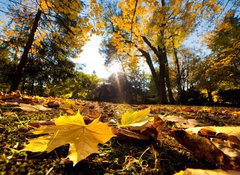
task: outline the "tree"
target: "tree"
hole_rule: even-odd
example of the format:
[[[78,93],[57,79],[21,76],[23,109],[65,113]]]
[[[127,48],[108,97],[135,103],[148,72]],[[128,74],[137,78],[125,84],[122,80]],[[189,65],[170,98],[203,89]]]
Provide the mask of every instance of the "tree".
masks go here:
[[[130,65],[126,56],[125,57],[117,53],[117,50],[115,46],[114,46],[110,43],[102,43],[103,46],[100,50],[101,54],[103,54],[105,58],[105,66],[109,67],[113,64],[117,62],[121,67],[121,71],[123,72],[118,72],[117,74],[111,75],[109,83],[117,90],[114,91],[118,91],[121,95],[117,98],[119,102],[138,103],[146,103],[147,97],[147,92],[150,80],[149,76],[145,74],[145,72],[141,70],[140,71],[140,67],[134,67],[133,69],[131,65]],[[117,84],[121,84],[117,86]],[[114,82],[119,82],[117,83]]]
[[[197,22],[198,13],[203,11],[204,15],[207,10],[211,10],[215,2],[215,1],[204,3],[201,1],[185,1],[181,0],[168,2],[164,0],[160,1],[134,0],[129,0],[127,1],[119,1],[118,6],[121,12],[112,13],[112,11],[106,10],[104,12],[103,18],[109,18],[104,24],[111,28],[110,33],[107,35],[110,43],[116,47],[118,54],[122,55],[125,59],[126,56],[131,65],[136,65],[141,58],[147,63],[151,71],[158,94],[161,103],[174,102],[171,84],[169,76],[168,53],[171,47],[177,48],[184,39],[192,30]],[[157,73],[156,69],[159,69],[159,73]],[[167,97],[167,91],[168,93],[168,100]]]
[[[99,87],[97,91],[96,100],[101,101],[105,101],[123,103],[145,103],[146,101],[147,94],[148,88],[148,83],[146,78],[145,75],[140,72],[134,72],[136,73],[126,75],[124,72],[119,72],[111,75],[106,82],[102,83]]]
[[[213,103],[213,99],[212,92],[218,89],[218,85],[217,82],[222,78],[215,74],[208,74],[207,71],[211,66],[210,58],[206,58],[198,61],[193,69],[191,77],[191,81],[193,81],[198,90],[206,90],[207,92],[208,102],[211,106]]]
[[[170,74],[173,84],[174,87],[176,87],[177,93],[177,97],[176,99],[179,104],[184,104],[186,101],[185,97],[188,90],[189,89],[194,86],[197,80],[196,81],[190,76],[197,76],[195,75],[199,73],[195,70],[200,60],[199,56],[197,56],[195,52],[183,46],[178,47],[180,48],[173,48],[173,50],[172,55],[174,64],[172,65]]]
[[[58,46],[54,48],[62,51],[62,53],[68,55],[68,57],[73,57],[77,55],[81,50],[81,48],[88,39],[88,32],[90,31],[91,27],[86,16],[80,14],[83,10],[83,4],[80,0],[66,1],[59,1],[41,0],[36,2],[30,0],[26,2],[20,2],[14,1],[15,7],[10,5],[9,12],[11,15],[9,20],[12,22],[12,26],[25,26],[23,15],[28,13],[31,14],[28,19],[29,23],[28,29],[28,36],[26,42],[22,43],[21,49],[21,54],[20,61],[17,67],[15,75],[11,86],[10,91],[15,91],[18,87],[22,77],[23,71],[25,67],[29,61],[29,54],[32,53],[33,54],[41,48],[42,43],[47,41],[48,38],[52,38],[51,40],[52,42],[54,38],[54,43]],[[14,31],[18,31],[16,27],[12,29],[8,29],[9,32]],[[6,42],[10,42],[11,38],[7,36]],[[35,50],[37,47],[34,48],[33,45],[38,46],[37,50]],[[49,41],[47,45],[51,45]]]
[[[234,15],[234,12],[228,12],[222,22],[217,27],[214,31],[209,34],[207,39],[208,43],[208,47],[209,46],[213,53],[211,56],[213,58],[209,61],[211,61],[211,65],[207,71],[207,74],[211,75],[212,74],[217,74],[217,75],[222,78],[218,82],[223,81],[233,83],[237,87],[240,83],[240,18]]]
[[[60,96],[64,97],[68,94],[70,94],[69,98],[76,98],[88,100],[94,100],[99,86],[100,80],[96,75],[89,75],[79,71],[75,71],[72,76],[67,77],[65,81],[62,81],[57,84],[48,84],[50,85],[46,87],[47,95],[56,96]]]
[[[0,76],[0,91],[7,91],[8,85],[11,80],[12,75],[13,77],[12,72],[14,71],[15,63],[9,59],[9,57],[10,51],[8,49],[6,44],[4,43],[3,42],[0,46]]]

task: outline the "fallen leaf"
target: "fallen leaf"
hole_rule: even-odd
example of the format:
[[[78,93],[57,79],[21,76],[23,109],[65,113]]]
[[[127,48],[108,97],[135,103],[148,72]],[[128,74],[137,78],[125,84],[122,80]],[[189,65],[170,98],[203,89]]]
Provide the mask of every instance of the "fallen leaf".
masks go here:
[[[163,131],[162,133],[164,126],[165,122],[160,118],[158,117],[154,117],[154,120],[152,124],[152,127],[155,128],[155,133],[153,130],[152,132],[157,140],[160,142],[162,141],[163,137]]]
[[[31,112],[44,111],[48,111],[53,110],[51,108],[47,108],[42,105],[34,105],[28,104],[20,103],[19,107],[15,107],[20,109],[22,109],[20,110]]]
[[[162,116],[161,118],[165,121],[167,121],[174,122],[176,125],[176,127],[181,128],[191,128],[196,126],[203,125],[203,124],[199,122],[195,119],[187,119],[183,117],[174,115],[170,115],[166,116]]]
[[[121,119],[121,123],[119,125],[119,123],[117,124],[121,127],[135,127],[135,126],[137,127],[145,125],[149,120],[150,119],[146,116],[150,113],[150,108],[146,108],[146,109],[133,112],[130,112],[128,111],[124,113]]]
[[[120,128],[112,128],[113,133],[119,137],[125,139],[131,138],[139,140],[149,140],[150,138],[149,136],[141,134],[142,133],[137,133],[137,132],[126,129]]]
[[[240,171],[235,171],[229,170],[231,171],[226,171],[219,169],[212,170],[196,169],[187,168],[186,170],[182,171],[179,172],[174,174],[175,175],[239,175],[240,173]]]
[[[61,108],[66,109],[74,109],[75,106],[75,102],[72,100],[66,99],[68,100],[63,101],[60,105]]]
[[[202,127],[197,127],[189,128],[186,130],[187,132],[198,133],[201,129],[205,129],[207,128],[212,130],[216,132],[216,134],[220,133],[224,133],[230,135],[236,136],[239,140],[240,138],[240,126],[204,126]]]
[[[76,113],[71,109],[68,109],[64,110],[67,114],[74,115]]]
[[[4,105],[8,107],[18,107],[19,105],[19,103],[17,102],[5,102]]]
[[[194,112],[194,110],[190,107],[186,107],[182,109],[182,111],[187,112]]]
[[[92,120],[100,117],[101,116],[101,112],[100,108],[95,106],[91,104],[87,104],[89,105],[86,105],[80,109],[81,115],[82,113],[85,117],[89,117],[90,121],[92,118]]]
[[[44,125],[54,125],[56,124],[52,121],[35,121],[28,124],[28,125],[33,127],[37,127],[37,128]]]
[[[183,130],[175,130],[174,132],[173,130],[173,135],[178,142],[180,143],[189,150],[195,155],[201,158],[206,159],[210,161],[215,163],[220,167],[227,169],[235,170],[240,168],[240,158],[238,157],[233,158],[228,155],[227,155],[208,139],[204,137],[199,136],[198,134],[190,133],[187,132]]]
[[[52,108],[59,108],[60,106],[60,102],[55,101],[51,101],[47,103],[47,107]]]
[[[22,150],[25,151],[40,152],[45,151],[50,152],[58,147],[66,144],[70,144],[68,158],[73,161],[74,165],[78,162],[84,159],[88,156],[93,153],[98,153],[98,145],[99,143],[103,144],[110,140],[114,135],[112,132],[110,127],[108,127],[108,123],[101,123],[96,119],[88,125],[85,124],[82,114],[81,116],[79,112],[74,116],[63,116],[54,119],[55,125],[43,126],[36,129],[33,133],[36,134],[48,134],[48,135],[37,137],[39,138],[30,139],[30,143]]]

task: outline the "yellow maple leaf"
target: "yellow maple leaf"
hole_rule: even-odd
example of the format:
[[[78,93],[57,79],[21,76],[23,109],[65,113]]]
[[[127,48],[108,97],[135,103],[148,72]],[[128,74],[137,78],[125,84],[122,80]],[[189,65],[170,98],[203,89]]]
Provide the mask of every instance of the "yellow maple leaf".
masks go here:
[[[50,152],[56,148],[66,144],[70,144],[69,152],[68,157],[72,162],[73,160],[74,166],[78,162],[84,159],[88,156],[93,153],[98,153],[98,145],[99,143],[103,144],[110,140],[114,135],[111,130],[107,123],[99,122],[97,118],[91,123],[87,125],[85,123],[82,115],[78,112],[75,116],[63,116],[54,119],[55,125],[43,126],[37,129],[32,133],[37,134],[48,134],[48,135],[37,137],[39,138],[30,139],[30,143],[22,150],[25,151],[40,152],[45,151]]]
[[[121,119],[121,124],[117,124],[121,127],[142,126],[146,124],[149,120],[150,119],[146,116],[150,113],[150,108],[146,108],[146,109],[138,111],[132,112],[127,111],[127,112],[124,113]]]

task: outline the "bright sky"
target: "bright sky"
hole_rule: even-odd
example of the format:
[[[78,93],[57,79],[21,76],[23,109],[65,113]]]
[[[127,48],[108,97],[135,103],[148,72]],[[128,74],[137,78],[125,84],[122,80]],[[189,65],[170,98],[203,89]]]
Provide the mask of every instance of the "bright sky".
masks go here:
[[[94,70],[95,71],[97,76],[101,78],[107,78],[113,73],[120,71],[120,66],[116,63],[110,67],[108,68],[105,67],[104,64],[105,59],[99,52],[101,41],[101,36],[93,35],[90,39],[90,41],[83,47],[83,51],[79,56],[79,58],[72,60],[76,63],[84,64],[87,65],[83,68],[83,72],[87,73],[88,74],[92,74]]]

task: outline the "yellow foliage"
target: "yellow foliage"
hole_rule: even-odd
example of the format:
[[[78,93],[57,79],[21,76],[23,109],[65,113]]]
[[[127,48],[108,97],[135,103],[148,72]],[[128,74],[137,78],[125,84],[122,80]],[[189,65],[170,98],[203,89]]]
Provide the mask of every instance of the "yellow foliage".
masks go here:
[[[121,124],[117,124],[122,127],[127,127],[138,126],[138,127],[146,124],[149,120],[150,119],[146,116],[150,114],[150,108],[146,108],[146,109],[138,111],[132,112],[128,112],[128,111],[124,113],[121,119]]]
[[[39,138],[30,139],[30,143],[22,150],[25,151],[40,152],[45,151],[50,152],[56,148],[66,144],[70,144],[69,152],[68,157],[72,162],[73,160],[74,166],[78,162],[84,159],[88,156],[93,153],[98,153],[98,145],[99,143],[103,144],[110,140],[114,135],[111,130],[107,123],[100,123],[97,118],[91,123],[87,125],[85,123],[82,115],[78,112],[75,116],[63,116],[54,119],[55,125],[42,126],[34,130],[33,134],[48,134],[48,135],[37,137]]]

